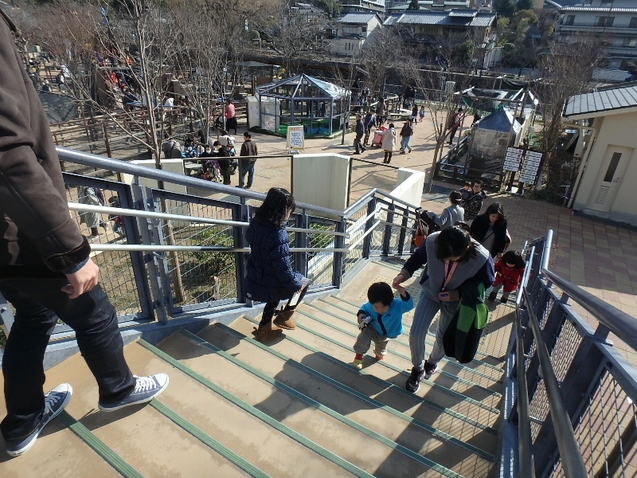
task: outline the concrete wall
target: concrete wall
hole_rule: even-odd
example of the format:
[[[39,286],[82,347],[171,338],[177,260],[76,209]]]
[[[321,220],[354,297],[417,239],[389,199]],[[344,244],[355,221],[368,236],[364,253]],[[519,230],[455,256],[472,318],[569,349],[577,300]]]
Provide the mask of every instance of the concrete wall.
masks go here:
[[[392,196],[403,200],[414,206],[419,207],[421,203],[425,180],[425,174],[422,172],[405,168],[400,168],[397,173],[396,186],[394,190],[390,193]]]
[[[316,205],[341,211],[348,207],[348,195],[351,179],[350,168],[352,159],[348,156],[333,154],[300,154],[294,156],[292,160],[292,193],[297,201]]]
[[[597,118],[592,126],[597,129],[597,137],[594,142],[590,156],[585,166],[572,209],[605,218],[637,225],[637,209],[634,204],[635,198],[635,186],[637,182],[637,136],[634,131],[637,123],[637,112],[622,114],[615,114]],[[596,210],[593,206],[599,191],[600,183],[607,169],[607,165],[604,161],[608,154],[614,148],[627,148],[622,156],[622,162],[627,161],[623,166],[620,162],[621,175],[613,186],[617,190],[610,203],[610,208],[608,212]]]

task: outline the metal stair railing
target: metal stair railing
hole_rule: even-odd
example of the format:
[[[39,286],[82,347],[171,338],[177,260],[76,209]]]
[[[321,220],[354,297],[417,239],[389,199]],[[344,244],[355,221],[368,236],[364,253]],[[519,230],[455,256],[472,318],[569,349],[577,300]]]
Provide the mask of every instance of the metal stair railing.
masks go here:
[[[544,238],[536,239],[527,249],[527,269],[516,303],[516,330],[512,333],[508,364],[516,363],[517,367],[507,366],[507,390],[513,390],[513,398],[505,399],[506,408],[500,476],[542,477],[559,476],[573,477],[590,476],[636,476],[637,437],[636,430],[637,371],[613,346],[607,338],[611,331],[633,351],[637,350],[637,320],[560,277],[547,269],[553,233],[549,230]],[[599,324],[594,330],[569,304],[569,300],[585,309]]]
[[[59,158],[65,163],[75,163],[95,170],[91,177],[64,172],[70,209],[78,221],[87,214],[97,214],[102,219],[120,218],[119,236],[108,233],[104,236],[108,243],[93,241],[92,248],[94,257],[102,268],[101,281],[119,313],[120,322],[154,320],[164,323],[172,318],[249,305],[243,289],[245,253],[250,251],[243,236],[254,208],[253,203],[264,199],[264,194],[210,182],[187,176],[58,147]],[[346,273],[372,255],[400,255],[409,250],[409,225],[415,222],[415,206],[377,190],[372,190],[342,212],[297,202],[297,210],[289,222],[290,246],[293,267],[313,280],[313,289],[318,290],[340,286]],[[112,206],[84,204],[79,193],[81,187],[99,188]],[[174,189],[173,185],[217,195],[212,197],[166,190]],[[132,176],[128,183],[100,178],[102,170],[108,178]],[[155,182],[165,185],[166,189],[142,186]]]

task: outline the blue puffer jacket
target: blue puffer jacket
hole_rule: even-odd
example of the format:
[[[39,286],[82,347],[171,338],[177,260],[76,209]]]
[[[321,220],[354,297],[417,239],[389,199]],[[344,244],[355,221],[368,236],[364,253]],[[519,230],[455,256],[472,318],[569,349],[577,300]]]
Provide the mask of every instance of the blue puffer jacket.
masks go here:
[[[391,338],[395,338],[403,332],[402,319],[402,315],[413,308],[414,304],[413,298],[407,293],[407,299],[398,298],[394,298],[389,308],[388,312],[381,316],[373,310],[373,305],[369,302],[365,302],[357,314],[363,313],[373,319],[368,326],[370,326],[380,334]]]
[[[254,218],[250,222],[246,235],[247,240],[251,248],[247,263],[247,274],[245,280],[246,293],[247,297],[253,300],[263,302],[273,302],[291,297],[293,293],[301,288],[303,276],[292,269],[289,252],[289,237],[285,229],[285,224],[278,228],[261,222]]]

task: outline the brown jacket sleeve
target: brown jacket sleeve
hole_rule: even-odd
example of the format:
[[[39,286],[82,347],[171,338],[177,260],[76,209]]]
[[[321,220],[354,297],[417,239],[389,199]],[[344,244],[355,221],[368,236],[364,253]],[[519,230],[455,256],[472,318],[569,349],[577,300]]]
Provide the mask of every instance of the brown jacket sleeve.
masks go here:
[[[2,67],[0,84],[0,264],[12,264],[21,263],[20,250],[34,246],[44,261],[52,270],[62,270],[82,262],[89,254],[90,248],[70,216],[59,161],[43,109],[16,49],[8,22],[0,17],[0,63]]]

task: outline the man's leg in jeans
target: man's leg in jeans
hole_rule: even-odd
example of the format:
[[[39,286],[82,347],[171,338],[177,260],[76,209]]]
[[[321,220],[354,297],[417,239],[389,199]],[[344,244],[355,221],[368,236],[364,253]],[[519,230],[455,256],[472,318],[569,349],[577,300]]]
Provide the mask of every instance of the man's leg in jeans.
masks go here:
[[[255,163],[251,163],[247,168],[248,178],[247,185],[246,183],[246,188],[250,188],[251,187],[253,183],[254,173],[254,169]]]
[[[47,343],[57,318],[53,312],[75,330],[79,347],[82,354],[98,383],[101,403],[111,403],[128,396],[135,386],[135,381],[125,361],[123,354],[123,343],[119,332],[115,310],[99,285],[72,301],[60,288],[68,283],[65,276],[45,278],[12,279],[9,286],[6,281],[0,283],[0,289],[5,297],[16,309],[16,318],[7,343],[3,360],[3,369],[5,380],[5,392],[8,414],[0,426],[5,439],[21,438],[32,432],[39,423],[44,404],[42,386],[44,382],[43,358]]]

